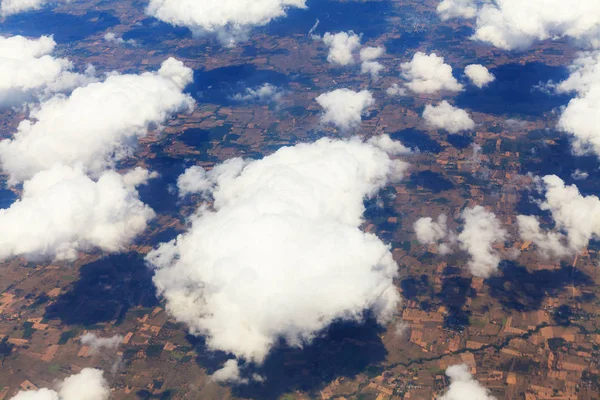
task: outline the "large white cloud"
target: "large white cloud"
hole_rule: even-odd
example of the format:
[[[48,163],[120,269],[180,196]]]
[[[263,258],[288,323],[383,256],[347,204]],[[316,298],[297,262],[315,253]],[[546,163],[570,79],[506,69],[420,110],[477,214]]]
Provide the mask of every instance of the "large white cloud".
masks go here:
[[[97,249],[109,252],[116,252],[121,250],[146,228],[147,222],[154,217],[154,212],[140,201],[135,186],[144,182],[149,176],[146,170],[136,169],[130,174],[120,175],[113,171],[104,172],[97,180],[93,180],[83,173],[82,169],[63,166],[57,166],[49,170],[38,173],[31,179],[24,183],[22,197],[8,208],[0,210],[0,223],[3,233],[0,237],[0,260],[15,256],[23,256],[33,259],[76,259],[78,251]]]
[[[67,91],[94,80],[90,70],[88,74],[80,74],[72,72],[73,64],[66,58],[56,58],[51,55],[56,44],[51,36],[42,36],[36,39],[32,39],[21,36],[6,37],[0,36],[0,106],[15,106],[27,101],[50,96],[52,93]]]
[[[364,208],[363,200],[376,194],[388,181],[400,179],[407,167],[406,163],[393,159],[377,145],[383,143],[389,149],[389,141],[334,140],[325,138],[316,142],[283,148],[258,161],[231,159],[217,166],[205,175],[214,199],[213,208],[201,207],[191,219],[188,232],[148,253],[147,260],[156,270],[154,281],[160,294],[166,299],[167,309],[175,318],[187,324],[192,333],[206,335],[209,348],[233,353],[236,357],[260,363],[280,337],[293,347],[309,342],[334,320],[362,320],[364,310],[370,309],[380,322],[388,321],[395,311],[400,297],[392,282],[398,268],[391,255],[390,248],[374,235],[360,230]]]
[[[231,44],[246,35],[248,28],[265,25],[275,18],[286,16],[286,10],[290,8],[305,8],[306,0],[150,0],[146,13],[172,25],[187,27],[197,34],[208,32],[218,34],[221,40],[226,43]]]
[[[444,129],[451,133],[457,133],[461,131],[472,130],[475,128],[475,123],[466,111],[453,106],[445,100],[436,106],[430,105],[426,105],[422,116],[429,126],[435,129]]]
[[[597,122],[597,118],[600,111],[600,51],[580,54],[570,68],[571,72],[569,78],[557,85],[557,91],[561,93],[568,93],[572,92],[576,94],[563,111],[557,127],[575,136],[572,142],[573,149],[576,154],[583,154],[589,152],[593,152],[600,156],[600,126]]]
[[[185,86],[192,81],[192,71],[177,60],[170,58],[164,62],[158,72],[149,72],[138,75],[111,75],[104,81],[75,89],[69,97],[58,95],[42,103],[38,109],[32,112],[30,119],[21,122],[13,138],[0,142],[0,160],[3,168],[9,175],[11,183],[19,182],[30,178],[38,172],[49,169],[56,165],[81,165],[92,172],[97,173],[128,154],[136,138],[146,135],[148,126],[160,124],[173,113],[190,109],[194,103],[190,96],[182,92]]]
[[[541,178],[542,188],[545,192],[545,200],[538,204],[541,210],[550,211],[555,225],[555,230],[547,232],[542,230],[536,217],[530,216],[518,216],[519,229],[522,238],[534,242],[542,254],[551,257],[562,257],[571,255],[580,251],[588,245],[590,240],[600,238],[600,199],[596,196],[582,196],[575,185],[567,185],[558,177],[554,175],[549,175]]]
[[[37,390],[25,391],[21,391],[10,400],[108,400],[110,396],[110,390],[107,382],[103,376],[103,371],[96,369],[88,368],[84,368],[77,374],[68,377],[58,384],[55,390],[44,388]]]
[[[341,32],[334,34],[328,32],[324,35],[323,40],[326,45],[329,46],[329,51],[327,59],[329,63],[341,65],[345,66],[354,63],[354,52],[360,48],[360,36],[351,31],[347,32]]]
[[[463,0],[443,0],[438,7],[438,12],[443,19],[458,17],[477,18],[474,39],[486,42],[500,48],[510,50],[527,48],[536,41],[566,37],[579,41],[583,46],[600,47],[600,3],[596,0],[579,0],[575,2],[563,0],[491,0],[487,1]]]
[[[428,55],[422,52],[416,52],[411,61],[401,64],[401,73],[404,78],[408,80],[406,87],[414,92],[432,94],[443,90],[455,92],[463,90],[463,86],[454,77],[452,73],[452,67],[444,62],[444,58],[439,56],[434,53]]]
[[[375,104],[375,101],[371,93],[367,89],[357,92],[345,88],[337,89],[320,95],[315,99],[324,110],[321,121],[326,124],[331,123],[343,130],[348,130],[358,127],[367,108]]]
[[[465,67],[465,73],[472,83],[479,88],[483,88],[484,87],[495,80],[495,76],[484,66],[480,64],[472,64]]]
[[[498,400],[491,394],[490,390],[484,387],[476,380],[475,380],[470,372],[468,365],[464,364],[450,366],[446,370],[446,374],[450,379],[451,383],[445,394],[437,398],[439,400]]]
[[[481,206],[476,206],[472,208],[465,208],[461,214],[461,217],[464,221],[464,226],[462,232],[458,235],[458,239],[461,249],[468,252],[471,258],[468,264],[470,272],[475,276],[487,278],[497,270],[501,259],[499,253],[493,248],[493,244],[504,241],[507,237],[507,233],[495,215]]]

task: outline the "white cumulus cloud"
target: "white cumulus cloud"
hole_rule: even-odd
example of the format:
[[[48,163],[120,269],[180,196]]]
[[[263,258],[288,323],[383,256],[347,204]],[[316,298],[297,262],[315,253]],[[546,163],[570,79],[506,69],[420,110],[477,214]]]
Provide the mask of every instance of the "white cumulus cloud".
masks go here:
[[[329,63],[341,65],[345,66],[346,65],[354,64],[354,52],[360,48],[360,36],[351,31],[347,32],[341,32],[334,34],[328,32],[323,36],[323,40],[326,45],[329,46],[329,51],[327,59]]]
[[[444,129],[451,133],[457,133],[461,131],[472,130],[475,128],[475,123],[466,111],[453,106],[445,100],[436,106],[432,105],[426,105],[422,116],[426,123],[431,127],[435,129]]]
[[[464,364],[450,366],[446,370],[446,374],[450,379],[451,383],[445,394],[444,394],[436,400],[498,400],[491,394],[490,390],[484,387],[476,380],[475,380],[470,372],[468,365]]]
[[[42,36],[36,39],[19,36],[6,37],[0,36],[0,106],[16,106],[24,102],[48,97],[57,92],[66,92],[78,86],[94,81],[93,69],[88,70],[88,74],[81,74],[72,72],[73,66],[72,62],[65,58],[56,58],[52,56],[56,44],[51,36]]]
[[[495,76],[484,66],[479,64],[470,64],[465,69],[465,74],[473,84],[479,88],[483,88],[484,87],[495,80]]]
[[[76,258],[78,251],[97,249],[109,252],[119,252],[146,228],[148,221],[154,217],[154,212],[139,200],[135,185],[145,183],[138,178],[132,180],[130,175],[123,176],[113,171],[104,172],[97,180],[90,179],[81,169],[64,166],[56,166],[51,169],[37,173],[34,177],[24,183],[22,197],[8,208],[0,210],[0,224],[4,233],[0,238],[0,259],[5,259],[15,256],[24,256],[31,259],[61,259],[72,260]],[[132,173],[139,175],[137,170]]]
[[[493,247],[494,243],[502,242],[508,237],[507,233],[493,212],[487,211],[483,206],[474,206],[476,207],[464,209],[461,214],[464,224],[462,232],[458,235],[458,239],[461,249],[468,252],[472,258],[468,264],[470,272],[475,276],[486,278],[490,276],[497,271],[501,259],[499,253]]]
[[[540,210],[550,211],[555,225],[555,230],[547,232],[542,230],[536,217],[530,216],[518,216],[518,222],[522,240],[530,240],[536,245],[541,253],[549,257],[559,257],[569,256],[582,250],[588,245],[590,240],[600,238],[600,199],[596,196],[583,196],[575,185],[567,185],[558,177],[554,175],[549,175],[541,178],[542,189],[545,193],[545,200],[539,203]]]
[[[479,277],[487,278],[497,271],[501,258],[500,253],[493,248],[494,244],[505,240],[509,236],[495,215],[481,206],[476,206],[472,208],[465,208],[460,215],[463,221],[462,230],[459,235],[447,226],[447,216],[441,213],[435,221],[430,217],[423,217],[416,221],[413,226],[418,240],[421,244],[437,245],[439,253],[443,255],[452,253],[457,243],[461,250],[465,251],[471,256],[467,266],[472,275]]]
[[[2,167],[9,175],[9,182],[14,183],[28,179],[38,172],[49,169],[56,165],[83,165],[87,170],[97,173],[130,153],[136,139],[145,135],[149,126],[160,124],[175,112],[190,110],[194,103],[193,99],[182,91],[192,80],[192,70],[184,66],[180,61],[170,58],[164,62],[158,72],[149,72],[138,75],[110,75],[105,81],[93,83],[75,90],[68,97],[58,95],[46,101],[31,113],[30,119],[21,122],[13,138],[0,142],[0,160]]]
[[[233,96],[233,99],[239,101],[257,101],[266,103],[279,102],[283,95],[283,91],[277,87],[269,83],[266,83],[256,88],[247,88],[244,93],[239,93]]]
[[[412,153],[412,149],[408,148],[398,141],[392,140],[389,135],[384,134],[380,135],[374,136],[369,139],[368,143],[373,145],[377,147],[390,155],[404,155]]]
[[[184,171],[184,173],[179,176],[177,180],[177,186],[180,197],[183,197],[189,194],[208,192],[212,187],[205,170],[200,166],[192,166]]]
[[[440,16],[443,21],[456,18],[468,18],[466,19],[474,18],[477,14],[478,8],[474,0],[442,0],[437,7],[437,12]]]
[[[463,91],[463,86],[454,77],[452,73],[452,67],[444,62],[444,58],[439,56],[434,53],[428,55],[422,52],[416,52],[411,61],[401,64],[401,73],[404,78],[408,80],[405,87],[416,93],[421,93],[432,94],[443,90],[454,92]]]
[[[373,79],[378,79],[379,77],[380,72],[384,69],[384,66],[380,63],[376,61],[363,61],[361,64],[361,73],[366,74],[370,74]]]
[[[21,391],[10,400],[108,400],[110,396],[110,390],[107,382],[103,376],[103,371],[96,369],[88,368],[84,368],[77,374],[68,377],[58,384],[55,390],[44,388],[37,390],[25,391]]]
[[[255,26],[262,26],[279,17],[284,17],[288,8],[306,8],[306,0],[169,0],[150,0],[146,10],[147,14],[173,25],[186,27],[196,34],[209,33],[216,33],[222,42],[226,44],[234,44],[237,40],[245,38],[249,29]]]
[[[401,87],[396,83],[395,83],[390,86],[390,87],[386,89],[386,94],[391,97],[401,96],[405,96],[407,94],[407,90],[405,88]]]
[[[364,62],[365,61],[372,61],[381,57],[385,52],[385,48],[380,46],[376,47],[365,47],[360,50],[360,60]]]
[[[160,295],[166,299],[167,310],[178,320],[186,323],[192,333],[205,335],[209,349],[224,351],[252,362],[261,363],[280,337],[292,346],[303,346],[335,320],[360,321],[368,308],[382,323],[392,318],[400,298],[393,281],[398,269],[389,249],[376,235],[359,230],[363,221],[364,199],[374,196],[388,181],[400,179],[408,166],[405,162],[393,159],[377,145],[357,139],[337,140],[325,138],[311,143],[282,148],[261,160],[231,159],[205,174],[211,183],[212,206],[201,206],[195,215],[191,217],[189,230],[172,241],[161,245],[147,255],[147,261],[155,270],[154,282]],[[235,376],[232,360],[221,373],[225,377]]]
[[[582,46],[596,47],[600,46],[600,3],[596,0],[579,0],[575,3],[564,0],[490,0],[486,1],[464,0],[443,0],[438,7],[438,12],[442,19],[461,17],[466,18],[476,18],[476,23],[474,39],[489,43],[496,47],[508,50],[524,49],[530,46],[536,41],[553,40],[565,37],[578,41]]]
[[[576,169],[571,175],[572,178],[576,180],[584,180],[588,178],[589,177],[589,173],[586,171],[580,169]]]
[[[110,43],[122,44],[126,44],[132,46],[136,46],[137,42],[133,39],[125,40],[121,37],[112,32],[109,32],[104,35],[104,40]]]
[[[573,149],[576,154],[582,154],[593,152],[600,157],[600,126],[597,122],[597,117],[600,112],[600,51],[583,53],[573,62],[570,68],[570,74],[568,78],[557,86],[557,92],[562,93],[574,93],[575,97],[571,100],[563,111],[558,124],[559,128],[573,135],[574,139],[572,143]]]
[[[237,360],[231,359],[225,362],[222,368],[216,371],[211,375],[211,379],[217,382],[241,384],[249,383],[247,378],[242,378],[240,374],[240,370]]]
[[[106,349],[110,351],[115,351],[123,341],[123,335],[115,335],[111,337],[98,337],[95,333],[89,332],[81,336],[80,340],[82,344],[89,347],[93,355],[99,353],[102,349]]]
[[[358,127],[367,108],[375,104],[375,100],[370,92],[366,90],[357,92],[345,88],[338,89],[319,95],[316,99],[319,105],[323,108],[324,112],[320,120],[326,124],[331,123],[343,130],[349,130]]]
[[[437,244],[440,254],[448,254],[452,252],[452,248],[456,242],[456,235],[447,225],[447,216],[444,214],[440,214],[435,222],[431,217],[423,217],[416,221],[413,226],[418,240],[421,244]]]
[[[1,0],[0,5],[0,16],[5,17],[24,12],[40,9],[48,4],[65,2],[69,2],[69,0],[50,0],[52,1],[44,0]]]
[[[365,47],[360,50],[361,69],[361,73],[366,74],[370,74],[373,79],[377,79],[379,77],[379,73],[385,68],[382,64],[375,60],[382,56],[385,52],[385,47]]]

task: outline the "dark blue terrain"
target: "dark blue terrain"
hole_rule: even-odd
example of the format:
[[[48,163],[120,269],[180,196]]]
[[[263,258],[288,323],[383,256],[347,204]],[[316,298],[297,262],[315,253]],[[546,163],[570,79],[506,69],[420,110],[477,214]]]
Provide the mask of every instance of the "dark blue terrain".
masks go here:
[[[506,64],[489,71],[495,75],[496,80],[481,90],[473,85],[467,85],[464,92],[460,93],[456,98],[456,105],[461,108],[469,109],[474,111],[496,115],[517,116],[521,115],[538,117],[568,103],[570,96],[566,95],[556,95],[537,87],[551,81],[557,82],[565,79],[568,75],[567,69],[562,67],[553,67],[535,62],[523,65],[517,64]]]
[[[48,9],[44,9],[8,16],[0,26],[0,32],[16,35],[17,34],[29,36],[53,35],[56,42],[60,44],[64,43],[68,44],[72,42],[83,40],[89,36],[106,30],[116,25],[120,22],[118,17],[110,13],[106,12],[91,11],[82,16],[60,13],[55,13]]]

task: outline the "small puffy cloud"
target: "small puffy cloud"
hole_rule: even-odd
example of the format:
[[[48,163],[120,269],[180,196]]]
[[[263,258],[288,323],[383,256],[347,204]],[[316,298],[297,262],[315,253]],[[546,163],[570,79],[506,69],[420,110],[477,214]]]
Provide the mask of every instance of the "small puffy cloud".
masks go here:
[[[385,48],[381,47],[365,47],[360,50],[361,69],[361,73],[366,74],[370,74],[373,79],[377,79],[379,77],[379,73],[384,69],[383,65],[375,60],[382,56],[385,52]]]
[[[0,223],[4,233],[0,238],[0,260],[16,256],[24,256],[30,259],[51,259],[72,260],[76,258],[79,251],[98,249],[108,252],[119,252],[139,234],[144,231],[148,223],[154,216],[154,212],[138,199],[138,194],[134,186],[127,183],[128,175],[122,176],[113,171],[104,172],[97,180],[91,179],[78,168],[56,166],[49,170],[37,173],[34,177],[24,183],[22,197],[8,208],[0,210]]]
[[[381,57],[385,52],[385,48],[380,46],[376,47],[365,47],[360,50],[360,59],[362,62],[375,60]]]
[[[437,7],[437,12],[443,21],[456,18],[464,18],[468,19],[473,18],[477,15],[478,8],[474,0],[442,0]]]
[[[495,80],[495,76],[484,66],[479,64],[470,64],[465,69],[465,74],[473,84],[479,88],[483,88],[484,87]]]
[[[446,374],[450,379],[450,385],[445,394],[444,394],[436,400],[498,400],[491,394],[490,390],[482,386],[478,381],[474,379],[470,372],[468,365],[464,364],[450,366],[446,370]]]
[[[159,125],[176,112],[190,110],[194,103],[193,99],[182,91],[192,80],[192,71],[177,60],[170,58],[164,62],[158,72],[147,72],[140,75],[110,75],[105,81],[93,83],[76,89],[68,96],[56,96],[44,102],[32,112],[29,119],[21,122],[13,138],[0,142],[0,159],[3,168],[9,175],[9,181],[13,184],[30,178],[40,171],[49,169],[56,165],[81,165],[93,173],[98,173],[118,160],[129,154],[138,137],[144,137],[150,125]]]
[[[441,214],[435,223],[431,217],[425,217],[421,218],[415,222],[414,227],[418,241],[423,244],[433,244],[446,238],[448,233],[447,222],[447,218],[445,214]]]
[[[150,179],[155,179],[160,175],[156,172],[151,172],[141,167],[137,167],[121,176],[125,185],[129,186],[133,186],[146,185]]]
[[[329,47],[329,51],[327,59],[328,63],[336,64],[344,66],[354,64],[354,52],[360,48],[360,36],[351,31],[347,32],[341,32],[334,34],[327,32],[323,37],[324,43]]]
[[[202,193],[209,191],[213,186],[208,178],[206,171],[200,166],[192,166],[184,171],[184,173],[177,178],[177,186],[180,198],[189,194]]]
[[[319,95],[316,100],[323,109],[324,113],[321,118],[321,121],[326,124],[331,123],[343,130],[349,130],[358,127],[367,108],[375,104],[375,100],[370,92],[366,90],[357,92],[344,88],[339,89]]]
[[[405,96],[407,94],[407,90],[406,89],[401,87],[396,83],[395,83],[390,86],[390,87],[386,89],[386,94],[391,97],[401,96]]]
[[[457,237],[461,249],[468,252],[472,258],[468,264],[470,272],[475,276],[480,277],[487,278],[497,270],[501,259],[499,254],[493,247],[494,243],[503,242],[507,237],[507,233],[495,215],[481,206],[476,206],[472,208],[465,208],[461,214],[461,217],[464,221],[463,231]]]
[[[398,141],[392,140],[389,135],[384,134],[380,135],[374,136],[369,139],[368,143],[373,145],[391,155],[404,155],[412,153],[411,149],[408,148]]]
[[[0,5],[0,16],[5,17],[24,12],[40,9],[48,4],[53,3],[67,2],[70,0],[50,0],[52,1],[44,0],[1,0]]]
[[[584,180],[588,178],[589,177],[589,173],[586,171],[580,169],[576,169],[571,175],[572,179],[577,180]]]
[[[443,90],[455,92],[463,90],[463,86],[455,79],[452,73],[452,67],[444,62],[444,58],[438,56],[434,53],[428,55],[422,52],[417,52],[411,61],[401,64],[401,73],[404,78],[408,80],[405,87],[416,93],[421,93],[432,94]]]
[[[494,214],[479,205],[472,208],[465,208],[461,214],[461,218],[464,222],[462,232],[458,235],[447,226],[447,216],[441,213],[435,221],[430,217],[423,217],[416,221],[413,226],[418,240],[421,244],[437,245],[440,255],[448,254],[454,252],[454,247],[458,244],[461,250],[468,252],[471,258],[468,263],[469,270],[474,276],[487,278],[498,269],[500,261],[500,254],[492,247],[495,243],[506,240],[507,234]]]
[[[600,199],[596,196],[583,196],[575,185],[567,185],[558,177],[554,175],[549,175],[541,178],[542,189],[545,193],[545,200],[539,204],[540,209],[551,213],[555,226],[555,231],[546,232],[542,230],[536,217],[530,216],[519,216],[518,220],[520,233],[523,240],[531,240],[542,254],[551,257],[565,257],[579,252],[588,246],[590,240],[600,238]]]
[[[231,159],[205,174],[211,185],[209,205],[204,205],[191,217],[189,230],[149,253],[146,260],[155,270],[154,282],[160,295],[165,298],[168,312],[178,320],[187,324],[192,333],[205,335],[208,348],[233,353],[236,358],[261,363],[275,344],[282,338],[291,346],[304,346],[335,320],[362,321],[364,310],[371,310],[380,322],[389,321],[396,311],[399,295],[393,283],[398,267],[392,258],[390,247],[373,234],[361,231],[365,199],[374,196],[388,181],[400,179],[407,168],[406,162],[393,159],[377,145],[355,138],[340,140],[325,138],[311,143],[282,148],[260,160]],[[216,378],[236,377],[234,361],[230,361]]]
[[[461,17],[468,18],[476,17],[474,39],[488,43],[496,47],[507,50],[524,49],[530,46],[537,41],[559,39],[565,37],[576,40],[585,46],[596,47],[600,46],[600,3],[596,0],[577,0],[575,7],[572,1],[558,0],[509,0],[495,1],[443,0],[438,7],[438,12],[442,19]]]
[[[438,216],[437,221],[435,221],[430,217],[423,217],[416,221],[413,226],[418,240],[421,244],[434,244],[438,245],[440,254],[448,254],[452,252],[452,248],[456,241],[456,236],[454,232],[447,227],[447,217],[444,213]]]
[[[193,0],[150,0],[146,10],[147,14],[172,25],[186,27],[196,34],[215,33],[224,44],[231,45],[237,41],[246,37],[249,29],[256,26],[264,26],[274,19],[285,16],[288,9],[293,8],[306,8],[306,0],[205,0],[201,1]]]
[[[530,241],[535,244],[539,253],[546,258],[550,258],[554,257],[558,258],[569,257],[574,254],[574,250],[569,247],[566,242],[566,237],[561,232],[551,231],[545,231],[541,228],[539,220],[534,216],[517,215],[517,220],[520,236],[523,241]]]
[[[238,363],[235,359],[230,359],[225,362],[222,368],[216,371],[211,375],[211,379],[216,382],[222,383],[245,384],[250,381],[246,378],[242,378],[240,375],[240,369]]]
[[[361,73],[366,74],[370,74],[373,79],[377,79],[379,77],[379,73],[384,69],[384,66],[380,63],[376,61],[363,61],[361,65]]]
[[[115,335],[111,337],[106,338],[98,337],[95,333],[89,332],[81,336],[80,340],[82,344],[89,347],[92,354],[96,354],[100,352],[100,350],[105,349],[111,351],[115,351],[123,341],[123,335]]]
[[[233,99],[239,101],[257,101],[265,103],[276,103],[280,101],[283,93],[279,88],[269,83],[266,83],[261,86],[254,89],[250,88],[246,89],[245,93],[239,93],[233,96]]]
[[[406,322],[402,321],[400,321],[394,325],[394,333],[397,337],[401,338],[406,336],[410,329],[410,324]]]
[[[122,38],[123,37],[118,37],[115,33],[111,32],[109,32],[104,35],[104,39],[106,42],[120,44],[125,44],[133,46],[137,45],[136,41],[132,39],[127,40],[127,41]]]
[[[72,72],[73,64],[66,58],[56,58],[52,56],[56,44],[51,36],[42,36],[36,39],[32,39],[21,36],[5,37],[0,36],[0,106],[15,106],[27,101],[42,98],[46,98],[55,93],[69,91],[78,86],[94,81],[93,69],[90,69],[88,74],[80,74]]]
[[[103,376],[103,371],[96,369],[88,368],[84,368],[77,374],[68,377],[58,384],[55,390],[44,388],[37,390],[25,391],[21,391],[10,400],[108,400],[110,396],[110,390],[107,382]]]
[[[597,117],[600,112],[600,51],[588,53],[583,53],[571,64],[569,77],[558,85],[556,89],[560,93],[575,93],[576,97],[571,100],[563,111],[558,124],[559,128],[573,135],[572,147],[576,154],[594,153],[600,157],[600,126],[597,122]]]
[[[443,129],[451,133],[457,133],[461,131],[472,130],[475,128],[475,124],[467,112],[459,108],[454,107],[451,104],[444,100],[436,106],[430,105],[426,105],[422,116],[426,123],[431,127],[435,129]]]

